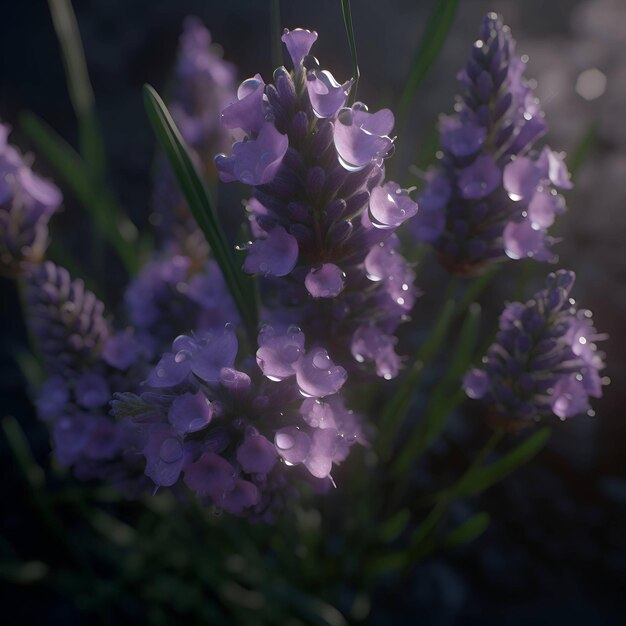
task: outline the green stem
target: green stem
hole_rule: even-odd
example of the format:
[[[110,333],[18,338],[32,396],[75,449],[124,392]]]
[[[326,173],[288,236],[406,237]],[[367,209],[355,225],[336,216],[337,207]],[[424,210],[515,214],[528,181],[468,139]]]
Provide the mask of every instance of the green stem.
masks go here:
[[[354,80],[350,94],[349,104],[353,104],[356,99],[357,92],[360,75],[354,31],[350,4],[350,0],[341,0],[344,23],[350,49],[352,59],[353,75]]]

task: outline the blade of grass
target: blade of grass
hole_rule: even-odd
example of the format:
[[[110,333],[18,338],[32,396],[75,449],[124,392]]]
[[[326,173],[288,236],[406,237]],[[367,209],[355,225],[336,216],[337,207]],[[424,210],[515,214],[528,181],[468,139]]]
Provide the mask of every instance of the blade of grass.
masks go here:
[[[131,275],[139,269],[138,250],[142,248],[136,242],[137,230],[133,223],[120,211],[115,200],[107,189],[103,188],[94,177],[92,171],[78,153],[60,136],[40,118],[27,110],[20,117],[21,126],[40,152],[56,169],[77,199],[86,210],[96,226],[117,253]]]
[[[357,52],[351,11],[350,0],[341,0],[342,12],[352,60],[354,82],[352,86],[349,98],[349,104],[354,103],[356,99],[358,84],[360,77],[360,70],[358,62]]]
[[[93,176],[100,181],[105,179],[106,161],[104,143],[95,112],[95,100],[87,69],[84,51],[74,11],[70,0],[48,0],[49,7],[57,37],[61,48],[69,94],[79,125],[79,136],[81,153],[89,167]]]
[[[437,0],[430,15],[412,64],[411,69],[398,105],[398,129],[402,128],[406,119],[411,102],[420,85],[435,61],[445,41],[456,11],[458,0]]]
[[[486,531],[490,522],[490,517],[485,511],[474,515],[446,535],[443,540],[443,545],[447,548],[451,548],[472,542]]]
[[[207,191],[193,164],[184,141],[164,102],[151,86],[144,85],[144,100],[148,115],[158,141],[166,156],[175,175],[180,188],[200,228],[203,232],[213,252],[215,259],[219,265],[246,329],[251,346],[255,345],[258,315],[254,281],[242,271],[235,261],[230,245],[218,220]]]

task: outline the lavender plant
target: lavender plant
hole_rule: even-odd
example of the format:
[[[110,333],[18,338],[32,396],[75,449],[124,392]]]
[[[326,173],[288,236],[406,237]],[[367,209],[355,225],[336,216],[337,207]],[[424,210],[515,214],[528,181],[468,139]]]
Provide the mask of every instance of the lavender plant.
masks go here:
[[[604,358],[594,343],[605,338],[594,330],[589,310],[577,310],[570,294],[575,274],[558,269],[528,303],[509,303],[500,317],[498,334],[479,367],[469,368],[479,319],[471,304],[480,282],[471,282],[465,297],[447,304],[413,357],[413,336],[398,350],[400,332],[407,338],[416,297],[415,269],[402,252],[402,228],[433,247],[446,270],[471,277],[508,258],[555,262],[549,228],[566,207],[557,190],[572,188],[562,155],[536,145],[548,129],[509,32],[498,15],[486,15],[469,61],[459,77],[464,89],[452,115],[440,119],[441,152],[417,197],[386,176],[395,143],[393,112],[348,100],[359,74],[341,83],[310,54],[318,33],[306,29],[284,30],[282,38],[294,68],[277,67],[269,84],[258,74],[233,88],[235,69],[216,54],[208,31],[196,20],[186,21],[171,93],[171,116],[154,91],[147,91],[148,110],[163,150],[153,182],[160,246],[126,286],[116,318],[80,279],[44,257],[48,220],[62,200],[57,187],[33,174],[25,158],[6,142],[7,128],[0,125],[0,269],[23,282],[28,323],[37,345],[45,378],[37,399],[38,415],[49,427],[55,458],[82,480],[98,480],[131,497],[171,490],[178,510],[209,510],[285,528],[294,511],[303,519],[302,494],[359,494],[360,522],[341,525],[344,512],[326,510],[310,552],[326,531],[363,556],[363,565],[345,562],[332,575],[368,592],[381,572],[406,572],[433,549],[474,536],[463,525],[442,538],[436,532],[454,498],[479,493],[535,454],[547,440],[546,430],[534,433],[496,463],[484,466],[495,440],[490,440],[460,479],[434,494],[417,493],[406,475],[441,431],[447,415],[463,393],[481,403],[495,428],[515,431],[539,421],[593,413],[590,399],[602,396]],[[243,217],[252,241],[230,241],[220,227],[204,182],[212,180],[214,167],[222,183],[242,183],[249,195]],[[421,389],[418,374],[449,347],[452,357],[431,395],[440,405],[428,408],[420,423],[405,415]],[[275,541],[270,552],[302,585],[313,583],[293,566],[293,546],[278,548]],[[432,511],[418,524],[414,501],[435,502]],[[453,322],[464,318],[458,337]]]

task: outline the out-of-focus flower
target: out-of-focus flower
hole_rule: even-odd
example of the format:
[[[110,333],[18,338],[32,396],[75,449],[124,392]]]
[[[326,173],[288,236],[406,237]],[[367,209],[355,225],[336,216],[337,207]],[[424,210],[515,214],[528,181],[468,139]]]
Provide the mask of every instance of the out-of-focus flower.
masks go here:
[[[415,235],[421,241],[431,243],[438,251],[442,263],[451,273],[474,274],[489,264],[506,259],[534,258],[539,261],[556,261],[549,247],[555,240],[547,233],[556,216],[565,211],[565,202],[555,189],[569,189],[571,184],[562,156],[546,147],[538,154],[532,147],[547,130],[547,124],[529,83],[523,77],[525,61],[514,54],[514,40],[499,16],[490,12],[484,19],[479,39],[473,45],[471,58],[458,76],[465,90],[457,102],[454,115],[442,117],[440,123],[440,163],[426,174],[426,186],[419,199],[421,209],[413,223]]]
[[[43,179],[33,172],[29,164],[16,148],[8,143],[9,127],[0,123],[0,272],[11,275],[19,274],[23,262],[36,263],[41,261],[46,250],[48,234],[47,224],[51,216],[58,208],[62,199],[61,191],[52,183]]]
[[[483,359],[483,368],[471,370],[464,378],[464,388],[469,398],[478,399],[494,409],[500,418],[511,421],[530,422],[554,416],[565,419],[590,410],[589,397],[601,397],[602,380],[599,373],[604,366],[603,355],[597,351],[595,342],[606,337],[596,333],[591,320],[591,311],[577,310],[570,293],[575,278],[573,272],[561,270],[548,276],[546,287],[524,304],[517,302],[509,304],[500,317],[500,329],[495,341]]]

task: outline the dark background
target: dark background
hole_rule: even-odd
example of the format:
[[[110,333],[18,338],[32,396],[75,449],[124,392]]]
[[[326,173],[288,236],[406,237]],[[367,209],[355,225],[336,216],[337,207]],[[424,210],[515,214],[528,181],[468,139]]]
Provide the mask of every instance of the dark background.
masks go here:
[[[579,279],[574,292],[579,303],[593,310],[597,329],[612,336],[602,347],[607,353],[607,374],[613,381],[596,407],[598,417],[574,419],[557,427],[548,450],[530,466],[490,492],[485,505],[499,521],[474,547],[452,559],[434,559],[416,572],[415,588],[399,601],[396,616],[422,615],[425,623],[556,624],[566,619],[572,623],[617,624],[626,619],[620,592],[626,578],[626,464],[624,446],[626,439],[626,334],[622,328],[626,310],[626,253],[623,242],[626,231],[626,132],[622,117],[626,105],[626,3],[621,0],[495,1],[463,0],[441,55],[415,98],[407,127],[401,130],[391,171],[396,178],[405,179],[409,164],[418,158],[440,111],[450,112],[456,91],[455,72],[462,66],[486,10],[501,12],[518,42],[518,52],[530,55],[528,76],[538,79],[538,92],[551,127],[548,139],[554,149],[575,153],[589,128],[595,128],[593,144],[575,178],[575,189],[567,194],[569,210],[561,220],[560,266],[576,270]],[[77,0],[75,6],[109,158],[110,181],[138,227],[147,228],[154,142],[143,107],[141,88],[146,81],[163,91],[174,61],[182,20],[187,14],[199,15],[225,50],[225,58],[237,64],[241,79],[260,71],[267,80],[271,74],[269,2],[258,0]],[[24,0],[4,5],[0,22],[0,119],[13,125],[12,142],[27,150],[29,143],[19,127],[19,111],[33,110],[76,146],[76,124],[66,89],[61,59],[46,1]],[[375,109],[396,103],[432,2],[353,0],[353,15],[362,76],[358,97]],[[35,422],[22,379],[10,355],[12,347],[26,342],[12,285],[3,280],[0,369],[1,413],[21,416],[39,458],[48,456],[46,434]],[[338,0],[310,2],[283,1],[282,25],[315,29],[321,34],[314,52],[339,80],[350,76],[351,63]],[[67,243],[78,250],[82,247],[80,209],[68,193],[65,213],[56,219]],[[576,92],[576,80],[582,71],[598,67],[607,77],[606,93],[589,103]],[[9,512],[11,488],[4,484],[3,512],[9,539],[28,532],[27,513],[18,508]],[[437,288],[436,278],[419,276],[426,293]],[[39,158],[35,169],[52,177],[54,168]],[[447,437],[449,454],[457,435],[452,428]],[[106,274],[116,274],[115,264],[101,269]]]

